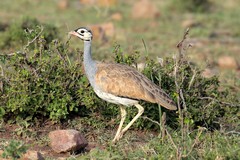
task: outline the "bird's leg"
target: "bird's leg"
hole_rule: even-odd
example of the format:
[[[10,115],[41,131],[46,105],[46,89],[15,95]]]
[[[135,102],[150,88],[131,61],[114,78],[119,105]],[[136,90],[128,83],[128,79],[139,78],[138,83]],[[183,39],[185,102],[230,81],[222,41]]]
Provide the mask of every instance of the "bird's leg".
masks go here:
[[[141,116],[144,111],[144,108],[139,104],[135,104],[135,105],[138,109],[138,113],[129,123],[121,132],[118,139],[119,140],[123,135],[135,121]]]
[[[112,141],[114,143],[119,140],[119,135],[121,130],[126,117],[126,111],[124,107],[122,106],[120,106],[121,115],[121,119],[118,129],[114,138]]]

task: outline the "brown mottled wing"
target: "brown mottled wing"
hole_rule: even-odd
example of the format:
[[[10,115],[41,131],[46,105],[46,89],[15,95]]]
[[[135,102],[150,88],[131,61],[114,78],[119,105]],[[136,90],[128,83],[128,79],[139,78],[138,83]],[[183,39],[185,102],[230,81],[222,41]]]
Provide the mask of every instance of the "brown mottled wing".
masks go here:
[[[98,63],[96,76],[95,77],[96,83],[100,88],[103,91],[117,96],[130,98],[135,99],[139,99],[147,101],[154,103],[157,103],[168,109],[172,110],[176,110],[177,109],[174,102],[170,99],[170,98],[162,89],[147,78],[142,74],[133,68],[125,65],[108,63]]]

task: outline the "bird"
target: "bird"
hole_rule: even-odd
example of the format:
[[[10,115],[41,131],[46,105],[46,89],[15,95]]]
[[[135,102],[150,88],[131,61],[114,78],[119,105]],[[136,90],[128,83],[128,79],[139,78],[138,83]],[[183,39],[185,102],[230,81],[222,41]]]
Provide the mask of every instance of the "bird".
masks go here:
[[[143,114],[144,110],[143,106],[140,105],[139,102],[141,100],[153,103],[156,103],[170,110],[176,110],[177,108],[175,103],[170,97],[167,93],[141,73],[134,68],[130,66],[122,64],[116,63],[107,63],[93,60],[92,56],[91,47],[93,36],[92,31],[85,27],[81,27],[76,29],[69,32],[69,35],[78,37],[79,39],[83,40],[84,44],[83,58],[83,62],[85,73],[88,79],[90,84],[93,88],[98,97],[108,102],[120,105],[121,120],[116,133],[112,141],[114,143],[118,142],[122,137],[123,135],[138,118]],[[123,128],[123,126],[127,113],[125,108],[131,106],[135,106],[138,110],[138,112],[130,122]]]

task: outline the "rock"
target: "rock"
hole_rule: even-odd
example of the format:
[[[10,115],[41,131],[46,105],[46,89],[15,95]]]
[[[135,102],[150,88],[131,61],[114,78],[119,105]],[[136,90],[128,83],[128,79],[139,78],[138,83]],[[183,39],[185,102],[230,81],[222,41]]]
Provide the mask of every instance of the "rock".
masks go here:
[[[97,2],[98,6],[107,7],[113,6],[117,4],[115,3],[118,1],[114,0],[97,0]]]
[[[105,23],[100,25],[106,34],[106,36],[113,37],[115,34],[115,28],[113,23],[111,22],[107,22],[109,23]]]
[[[121,21],[122,19],[122,14],[120,13],[115,13],[111,15],[111,19],[117,21]]]
[[[115,0],[80,0],[81,5],[82,4],[89,5],[95,5],[103,7],[108,7],[113,6],[117,4],[117,1]]]
[[[202,25],[198,22],[197,22],[193,19],[187,19],[183,21],[182,24],[181,24],[183,28],[191,28],[196,27]]]
[[[206,69],[202,71],[201,75],[206,78],[210,78],[218,74],[216,73],[219,72],[215,69],[206,68]]]
[[[58,3],[58,8],[62,10],[64,10],[68,8],[69,6],[69,1],[67,0],[59,0]]]
[[[82,149],[84,149],[88,144],[88,143],[84,136],[79,132],[75,130],[56,130],[49,133],[50,143],[51,148],[56,152],[59,153],[71,151],[76,151]]]
[[[115,34],[115,28],[113,24],[114,23],[109,22],[108,23],[98,24],[90,26],[91,31],[92,30],[94,38],[99,39],[97,40],[107,41],[107,37],[113,37]]]
[[[107,40],[106,34],[102,27],[99,25],[93,25],[89,27],[91,30],[93,34],[93,40],[97,40],[95,39],[106,42]]]
[[[20,159],[21,160],[44,160],[44,158],[42,154],[40,152],[32,150],[28,150]]]
[[[95,0],[79,0],[81,4],[88,5],[93,5],[95,2]]]
[[[223,57],[219,57],[218,62],[219,67],[223,68],[236,69],[238,68],[238,66],[237,62],[233,57],[229,56],[221,56]]]
[[[133,7],[132,10],[131,14],[134,19],[145,18],[155,18],[161,15],[160,14],[160,13],[157,8],[151,1],[147,0],[141,0],[137,2],[136,2]]]

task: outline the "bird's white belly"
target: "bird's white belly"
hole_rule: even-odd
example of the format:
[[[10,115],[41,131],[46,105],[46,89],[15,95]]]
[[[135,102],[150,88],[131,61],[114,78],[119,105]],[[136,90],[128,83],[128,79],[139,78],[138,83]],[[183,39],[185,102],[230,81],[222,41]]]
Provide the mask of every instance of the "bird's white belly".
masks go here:
[[[99,90],[96,89],[94,90],[97,95],[102,99],[108,102],[114,103],[115,104],[119,104],[127,106],[130,106],[138,103],[138,101],[136,100],[131,99],[127,98],[119,97],[109,93],[103,92]]]

